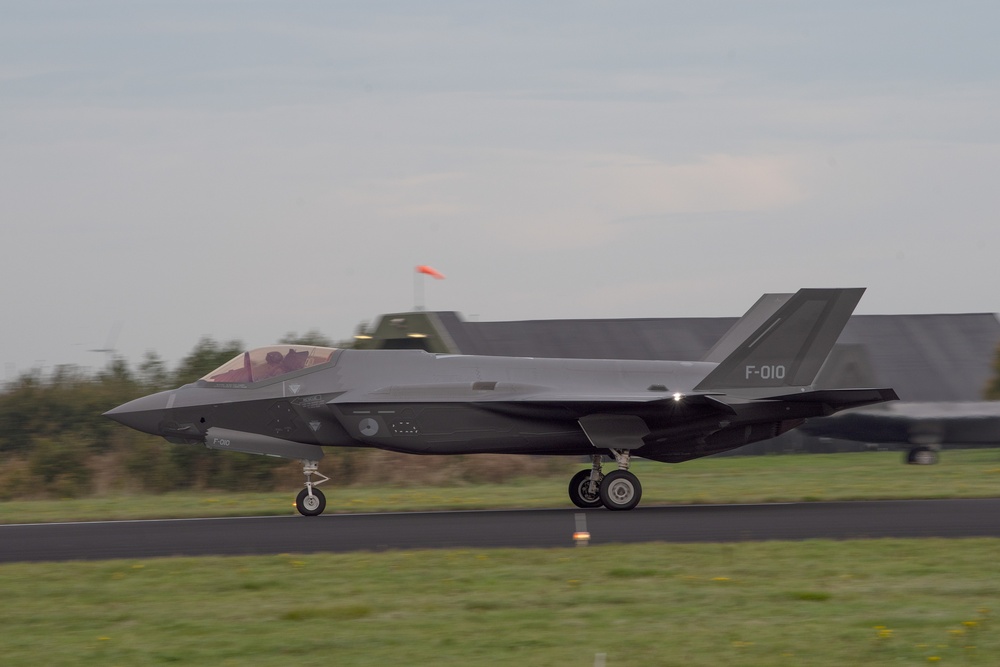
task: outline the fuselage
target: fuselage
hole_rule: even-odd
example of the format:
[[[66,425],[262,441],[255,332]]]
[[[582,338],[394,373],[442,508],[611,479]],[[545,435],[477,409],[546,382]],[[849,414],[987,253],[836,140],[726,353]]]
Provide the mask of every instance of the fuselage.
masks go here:
[[[480,453],[592,454],[596,447],[578,423],[586,415],[615,413],[617,407],[644,420],[649,427],[648,446],[635,453],[664,460],[685,460],[771,437],[816,412],[805,404],[795,409],[750,402],[723,416],[710,406],[688,404],[684,398],[717,364],[701,362],[517,358],[430,354],[420,351],[373,351],[337,350],[323,364],[251,382],[229,382],[207,379],[136,400],[110,412],[109,416],[137,429],[163,436],[173,442],[205,443],[211,446],[229,442],[234,431],[292,443],[323,446],[368,446],[403,452],[433,454]]]

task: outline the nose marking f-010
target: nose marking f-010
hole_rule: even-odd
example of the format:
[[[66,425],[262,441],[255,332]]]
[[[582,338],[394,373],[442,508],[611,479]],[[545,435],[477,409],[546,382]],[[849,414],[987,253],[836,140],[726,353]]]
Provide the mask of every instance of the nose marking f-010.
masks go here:
[[[370,437],[374,436],[378,433],[379,427],[378,423],[375,419],[369,418],[364,418],[359,424],[359,429],[362,434]]]

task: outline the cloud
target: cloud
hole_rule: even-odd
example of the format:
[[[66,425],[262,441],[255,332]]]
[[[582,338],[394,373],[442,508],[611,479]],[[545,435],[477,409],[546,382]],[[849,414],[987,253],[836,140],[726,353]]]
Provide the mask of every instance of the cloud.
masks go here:
[[[652,160],[616,160],[602,174],[597,172],[595,186],[607,184],[614,204],[632,215],[721,212],[742,212],[772,210],[785,207],[799,201],[805,194],[795,180],[795,159],[787,156],[744,156],[720,154],[707,156],[693,163],[669,164]]]
[[[772,211],[793,205],[807,195],[802,185],[795,179],[797,160],[790,156],[708,155],[694,162],[673,164],[640,155],[558,152],[494,151],[457,171],[364,183],[350,195],[358,206],[371,206],[381,216],[396,218],[410,216],[415,222],[427,219],[462,221],[480,228],[484,234],[506,244],[540,250],[569,247],[596,246],[624,233],[618,222],[664,220],[679,214],[727,213]]]

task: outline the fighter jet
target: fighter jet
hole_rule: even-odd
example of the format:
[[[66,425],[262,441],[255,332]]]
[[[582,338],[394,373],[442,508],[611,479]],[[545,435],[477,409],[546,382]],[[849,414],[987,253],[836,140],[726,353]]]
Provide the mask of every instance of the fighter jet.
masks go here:
[[[1000,401],[928,402],[901,402],[843,413],[830,418],[811,420],[803,426],[803,431],[821,438],[850,440],[905,451],[903,462],[914,465],[930,465],[938,463],[940,451],[946,446],[957,448],[997,447],[1000,443]]]
[[[773,299],[763,297],[708,354],[709,362],[553,359],[434,354],[419,350],[360,350],[290,345],[268,346],[244,352],[194,383],[131,401],[104,414],[125,425],[179,443],[300,460],[306,481],[295,502],[299,513],[312,517],[323,513],[327,502],[318,485],[330,480],[317,471],[325,447],[370,447],[415,454],[510,453],[590,457],[592,467],[579,471],[569,482],[569,498],[577,507],[629,511],[639,503],[642,491],[638,477],[628,469],[633,456],[673,463],[699,458],[776,436],[802,424],[806,419],[898,398],[891,388],[821,389],[812,383],[865,289],[805,289]],[[604,474],[604,459],[617,463],[616,469]]]

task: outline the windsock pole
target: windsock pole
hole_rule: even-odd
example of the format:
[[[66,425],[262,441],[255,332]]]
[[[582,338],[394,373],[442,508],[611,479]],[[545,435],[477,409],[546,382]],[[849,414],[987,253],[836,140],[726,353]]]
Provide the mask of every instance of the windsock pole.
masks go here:
[[[421,265],[416,267],[414,275],[414,311],[421,311],[425,309],[424,304],[424,292],[423,275],[429,275],[437,279],[444,279],[445,276],[432,267],[425,265]]]

